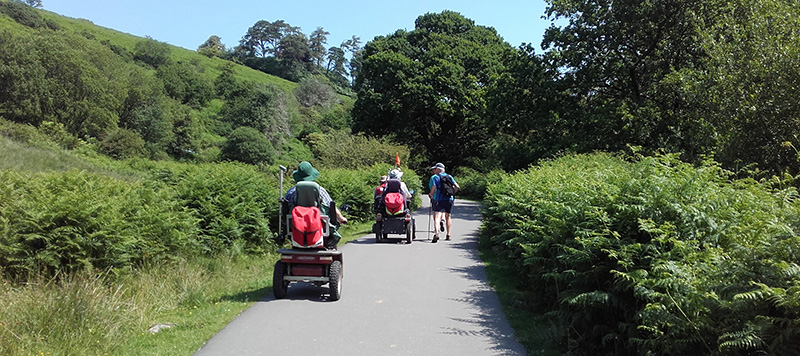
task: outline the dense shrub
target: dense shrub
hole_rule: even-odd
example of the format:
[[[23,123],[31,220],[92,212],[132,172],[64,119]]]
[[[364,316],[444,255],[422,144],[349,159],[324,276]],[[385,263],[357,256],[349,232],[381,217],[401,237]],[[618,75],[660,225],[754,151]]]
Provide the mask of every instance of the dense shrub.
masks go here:
[[[110,131],[98,144],[98,147],[101,152],[111,157],[120,159],[145,156],[146,151],[145,146],[145,142],[136,132],[126,129],[121,128]]]
[[[248,126],[266,134],[268,139],[276,146],[290,133],[289,124],[289,116],[284,92],[279,87],[269,84],[253,84],[243,88],[242,93],[226,101],[220,111],[221,120],[229,123],[235,128],[243,126]]]
[[[31,272],[44,272],[51,274],[86,269],[126,268],[142,262],[173,258],[176,254],[196,250],[194,218],[182,206],[172,190],[162,185],[143,182],[127,182],[103,176],[74,171],[63,173],[25,174],[8,171],[0,171],[0,268],[6,275],[24,277]]]
[[[170,53],[170,48],[168,44],[157,41],[149,37],[145,39],[137,42],[134,47],[133,56],[134,59],[156,68],[169,63],[170,59],[169,55]]]
[[[300,82],[294,92],[294,94],[301,106],[312,107],[319,106],[325,108],[332,106],[338,102],[338,98],[336,93],[328,81],[323,78],[317,77],[309,77]]]
[[[275,150],[271,144],[263,134],[255,129],[245,126],[243,126],[236,129],[228,136],[227,140],[221,149],[222,159],[239,161],[244,163],[255,164],[270,164],[274,162]]]
[[[204,106],[214,96],[215,92],[214,84],[201,75],[202,68],[185,62],[179,62],[175,63],[159,66],[157,70],[157,75],[162,81],[165,89],[168,95],[182,103],[196,107]]]
[[[47,136],[61,147],[67,149],[75,149],[80,143],[82,141],[67,131],[63,124],[46,121],[39,126],[39,131],[43,134]]]
[[[69,133],[81,137],[91,136],[97,137],[105,130],[116,124],[128,74],[124,68],[118,65],[118,57],[105,47],[79,36],[64,35],[57,37],[40,32],[26,36],[13,36],[7,32],[0,32],[0,77],[4,83],[0,88],[0,111],[4,112],[4,117],[12,121],[38,126],[45,120],[63,124]]]
[[[342,105],[338,105],[322,113],[322,117],[319,124],[323,129],[334,130],[334,131],[348,129],[352,123],[352,119],[350,113],[352,109],[352,102]]]
[[[630,162],[605,154],[562,157],[489,185],[486,208],[485,233],[513,260],[523,276],[520,285],[526,300],[520,303],[548,316],[561,326],[559,338],[550,339],[574,355],[639,355],[648,354],[713,355],[788,354],[797,350],[800,337],[800,305],[797,292],[800,287],[800,237],[800,206],[794,189],[773,189],[765,183],[729,180],[730,174],[711,162],[696,168],[669,157],[645,158]]]
[[[487,187],[490,184],[499,182],[505,174],[500,170],[495,170],[488,173],[481,172],[467,167],[460,167],[451,173],[459,184],[460,188],[456,196],[480,200],[482,199],[486,193]]]
[[[54,148],[56,145],[41,132],[31,125],[27,124],[21,124],[8,121],[0,117],[0,135],[8,137],[14,140],[34,147],[49,148]]]

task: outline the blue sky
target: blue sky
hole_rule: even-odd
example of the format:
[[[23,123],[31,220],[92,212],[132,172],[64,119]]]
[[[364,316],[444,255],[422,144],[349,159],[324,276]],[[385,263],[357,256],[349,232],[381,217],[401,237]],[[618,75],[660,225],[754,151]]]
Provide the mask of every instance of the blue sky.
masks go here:
[[[472,20],[478,25],[493,27],[504,40],[515,47],[524,42],[531,43],[540,54],[541,37],[551,21],[543,19],[547,3],[543,0],[412,0],[385,2],[378,0],[325,1],[317,0],[284,1],[263,0],[215,1],[201,0],[43,0],[43,9],[69,17],[87,19],[97,25],[139,36],[149,36],[159,41],[194,50],[212,35],[220,36],[224,44],[230,48],[236,45],[249,28],[259,20],[275,21],[283,20],[293,26],[299,27],[308,36],[319,26],[329,32],[327,47],[337,46],[354,35],[361,38],[362,45],[377,36],[390,34],[400,29],[413,30],[415,18],[429,12],[437,13],[446,10],[455,11]]]

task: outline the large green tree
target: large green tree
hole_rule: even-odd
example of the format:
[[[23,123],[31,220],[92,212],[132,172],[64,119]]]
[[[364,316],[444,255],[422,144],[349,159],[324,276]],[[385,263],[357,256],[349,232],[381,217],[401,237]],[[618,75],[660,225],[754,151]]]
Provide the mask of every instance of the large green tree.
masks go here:
[[[707,54],[702,65],[676,74],[674,82],[681,84],[682,95],[694,101],[697,109],[695,116],[706,118],[714,125],[718,136],[717,158],[727,166],[734,168],[744,164],[757,163],[760,169],[773,173],[788,171],[794,174],[800,173],[797,152],[800,147],[798,132],[800,125],[800,107],[796,104],[800,92],[800,2],[787,0],[740,0],[726,1],[718,0],[708,7],[715,21],[704,24],[700,42]]]
[[[509,54],[505,60],[506,69],[487,91],[487,115],[492,156],[496,158],[502,168],[507,171],[523,169],[543,158],[551,157],[565,150],[578,151],[597,146],[597,139],[603,130],[598,130],[599,125],[586,125],[587,121],[579,122],[565,119],[571,117],[585,117],[576,97],[568,94],[559,80],[559,72],[550,66],[529,46],[523,46],[519,50]],[[587,130],[586,126],[593,126],[593,130]]]
[[[400,30],[391,35],[378,37],[365,46],[355,83],[355,87],[358,97],[353,110],[354,130],[372,135],[393,137],[396,141],[410,146],[416,154],[430,160],[445,161],[458,167],[483,156],[488,134],[484,115],[486,110],[485,89],[503,69],[501,57],[514,49],[502,40],[493,28],[475,25],[473,21],[456,12],[446,11],[440,13],[428,13],[417,18],[414,31]]]
[[[568,25],[561,27],[553,26],[547,30],[543,43],[548,61],[561,71],[561,81],[568,92],[580,99],[580,103],[585,109],[581,116],[567,118],[606,138],[598,140],[596,149],[617,149],[629,144],[638,145],[655,150],[660,148],[685,153],[689,160],[708,152],[713,143],[713,134],[703,117],[688,116],[686,99],[676,94],[670,74],[683,69],[697,67],[706,53],[698,43],[700,25],[706,18],[708,1],[694,0],[615,1],[609,0],[551,0],[547,13],[553,19],[568,20]]]

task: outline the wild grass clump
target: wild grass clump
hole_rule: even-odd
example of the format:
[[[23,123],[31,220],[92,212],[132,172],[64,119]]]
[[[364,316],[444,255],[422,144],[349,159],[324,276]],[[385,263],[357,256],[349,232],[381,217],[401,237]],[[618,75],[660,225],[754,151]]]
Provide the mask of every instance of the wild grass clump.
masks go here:
[[[0,278],[0,355],[95,355],[112,354],[114,349],[130,335],[125,331],[135,328],[143,323],[142,311],[136,301],[128,297],[123,286],[105,283],[106,276],[100,276],[83,273],[77,273],[57,279],[41,276],[32,279],[24,285],[14,285]]]
[[[795,189],[777,189],[767,182],[730,179],[731,174],[710,161],[696,168],[668,156],[627,160],[609,154],[567,155],[489,185],[486,206],[485,235],[490,237],[499,252],[508,256],[522,277],[519,289],[527,307],[545,315],[560,328],[559,337],[549,339],[552,344],[574,355],[616,354],[746,355],[756,351],[768,354],[786,354],[797,350],[800,337],[800,265],[800,237],[800,203]]]

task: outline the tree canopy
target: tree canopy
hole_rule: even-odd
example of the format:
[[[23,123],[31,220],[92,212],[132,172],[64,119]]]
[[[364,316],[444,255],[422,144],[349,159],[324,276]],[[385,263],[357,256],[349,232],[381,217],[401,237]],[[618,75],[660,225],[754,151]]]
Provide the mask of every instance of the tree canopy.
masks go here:
[[[484,117],[486,106],[486,88],[503,69],[502,57],[513,49],[499,37],[494,29],[480,26],[456,12],[445,11],[421,16],[415,21],[415,30],[409,32],[400,30],[388,36],[377,37],[365,46],[354,88],[358,96],[353,112],[354,130],[371,135],[388,136],[413,148],[415,154],[434,160],[444,159],[457,165],[483,157],[487,135]]]

